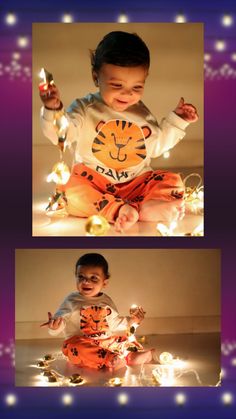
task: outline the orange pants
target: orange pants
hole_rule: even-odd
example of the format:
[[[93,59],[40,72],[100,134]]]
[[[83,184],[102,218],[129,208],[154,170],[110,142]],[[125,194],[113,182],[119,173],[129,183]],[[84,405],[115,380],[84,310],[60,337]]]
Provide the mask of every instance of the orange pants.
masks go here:
[[[65,186],[59,188],[65,192],[67,202],[66,207],[68,214],[80,217],[88,217],[98,213],[103,216],[110,222],[114,222],[118,214],[120,207],[126,203],[134,207],[139,211],[141,203],[155,199],[166,201],[170,201],[183,198],[184,188],[180,175],[162,170],[149,171],[139,176],[128,182],[115,184],[110,183],[104,176],[87,167],[83,164],[76,164],[73,169],[72,173],[69,180]]]
[[[125,359],[126,351],[135,351],[139,349],[143,349],[141,345],[136,341],[130,343],[125,336],[115,336],[105,339],[94,339],[83,336],[74,336],[64,341],[62,351],[64,355],[68,357],[68,360],[72,363],[82,367],[87,367],[99,369],[107,367],[108,368],[115,368],[120,362],[123,357],[124,366],[126,364]]]

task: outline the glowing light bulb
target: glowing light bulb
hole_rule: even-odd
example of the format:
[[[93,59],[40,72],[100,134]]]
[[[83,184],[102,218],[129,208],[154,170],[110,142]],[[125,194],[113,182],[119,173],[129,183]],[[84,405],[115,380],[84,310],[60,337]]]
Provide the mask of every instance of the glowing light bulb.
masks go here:
[[[163,157],[166,159],[170,157],[170,153],[171,152],[167,151],[163,153]]]
[[[170,230],[166,225],[162,223],[158,223],[156,227],[157,231],[157,234],[161,236],[169,236],[171,235]]]
[[[217,40],[215,43],[215,49],[220,52],[225,50],[226,48],[226,42],[222,40]]]
[[[121,386],[122,384],[122,379],[118,377],[113,377],[115,378],[111,378],[109,381],[109,385],[111,386],[115,386],[113,387],[117,386]]]
[[[233,23],[233,19],[232,15],[228,14],[224,14],[221,19],[221,21],[222,25],[228,27],[232,25]]]
[[[160,365],[152,371],[152,374],[155,380],[159,385],[164,386],[172,386],[174,383],[174,370],[173,366],[169,365]]]
[[[67,183],[70,177],[70,170],[68,166],[62,161],[57,163],[53,166],[52,171],[47,177],[47,182],[53,182],[60,185],[63,185]]]
[[[85,230],[87,234],[87,235],[94,236],[100,236],[105,235],[108,230],[110,227],[110,226],[107,220],[103,217],[99,215],[94,215],[90,217],[89,217],[85,225]]]
[[[159,356],[160,363],[163,364],[171,364],[173,359],[173,357],[171,353],[167,352],[162,352]]]
[[[16,15],[13,13],[12,12],[8,13],[5,17],[5,20],[6,24],[10,25],[14,25],[16,23],[17,19]]]

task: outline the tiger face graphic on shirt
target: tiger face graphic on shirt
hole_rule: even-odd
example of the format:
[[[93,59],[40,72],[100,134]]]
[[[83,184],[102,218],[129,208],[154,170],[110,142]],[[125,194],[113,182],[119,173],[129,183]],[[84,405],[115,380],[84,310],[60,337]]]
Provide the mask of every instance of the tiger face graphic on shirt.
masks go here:
[[[147,154],[145,141],[151,134],[151,129],[147,126],[143,126],[141,129],[137,124],[124,120],[111,120],[107,122],[100,121],[96,127],[97,135],[94,140],[92,146],[92,152],[97,159],[106,166],[116,170],[125,169],[140,164],[145,159]]]

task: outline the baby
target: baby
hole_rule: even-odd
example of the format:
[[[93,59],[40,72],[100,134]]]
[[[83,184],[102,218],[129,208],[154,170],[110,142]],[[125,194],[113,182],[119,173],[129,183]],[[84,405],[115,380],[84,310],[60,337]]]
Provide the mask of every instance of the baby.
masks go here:
[[[150,165],[151,159],[159,156],[176,145],[185,136],[185,129],[189,123],[197,121],[198,117],[196,109],[193,105],[185,103],[182,97],[175,109],[159,125],[155,118],[141,100],[150,65],[150,56],[148,48],[141,38],[136,34],[119,31],[114,31],[106,35],[91,54],[92,78],[99,91],[74,101],[65,113],[69,125],[66,140],[68,146],[76,142],[75,161],[70,178],[66,185],[59,187],[66,195],[66,209],[69,214],[80,217],[87,217],[98,213],[106,217],[109,222],[114,224],[118,232],[129,228],[138,221],[157,221],[169,223],[184,218],[184,188],[181,177],[177,174],[162,170],[153,171]],[[58,88],[53,84],[48,86],[46,92],[40,91],[40,96],[44,104],[41,113],[41,123],[44,134],[55,144],[59,143],[53,122],[56,112],[63,109]]]
[[[107,286],[109,277],[108,264],[106,260],[102,255],[95,253],[84,254],[77,262],[75,271],[76,279],[77,291],[72,293],[67,296],[53,317],[48,312],[49,320],[41,326],[48,325],[50,335],[57,335],[63,331],[66,339],[63,344],[63,354],[67,356],[70,362],[81,367],[87,367],[99,369],[106,368],[113,370],[128,366],[146,363],[152,361],[152,350],[144,351],[142,347],[136,340],[133,333],[144,318],[145,313],[142,307],[138,307],[130,312],[130,316],[124,317],[120,316],[114,303],[110,297],[101,291]],[[127,331],[123,336],[117,333]]]

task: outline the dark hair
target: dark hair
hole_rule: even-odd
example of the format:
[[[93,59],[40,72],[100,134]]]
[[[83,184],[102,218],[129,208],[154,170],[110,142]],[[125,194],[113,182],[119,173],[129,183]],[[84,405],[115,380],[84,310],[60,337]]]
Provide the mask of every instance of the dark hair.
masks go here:
[[[105,277],[109,279],[110,275],[108,271],[108,263],[104,257],[100,254],[96,253],[88,253],[86,254],[85,254],[78,259],[76,263],[76,272],[79,265],[84,266],[98,266],[102,268],[104,273]]]
[[[91,58],[92,70],[98,72],[104,63],[118,65],[116,66],[129,67],[143,66],[148,69],[150,65],[150,55],[149,50],[143,40],[135,33],[129,33],[121,31],[114,31],[107,34],[101,41],[98,45],[95,51],[91,51]]]

